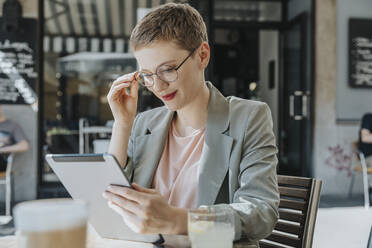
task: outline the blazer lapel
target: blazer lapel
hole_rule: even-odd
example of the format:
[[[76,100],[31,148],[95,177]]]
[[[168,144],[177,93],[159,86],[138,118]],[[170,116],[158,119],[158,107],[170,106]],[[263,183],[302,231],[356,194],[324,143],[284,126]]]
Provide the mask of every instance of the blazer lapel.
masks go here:
[[[233,138],[227,135],[229,127],[229,106],[226,99],[211,83],[207,82],[207,85],[210,90],[210,99],[208,105],[208,114],[205,138],[199,171],[198,194],[198,206],[203,205],[212,205],[215,201],[220,188],[228,170]]]
[[[198,206],[203,205],[212,205],[215,201],[221,186],[228,170],[231,151],[233,140],[228,134],[229,128],[229,105],[226,99],[211,83],[207,82],[207,85],[210,90],[210,97],[208,105],[208,114],[205,138],[200,162],[198,188]],[[164,149],[165,142],[168,137],[168,133],[174,112],[168,111],[165,116],[161,115],[149,122],[146,134],[135,137],[135,144],[134,158],[135,166],[133,181],[145,187],[151,188],[154,175],[161,156]]]
[[[169,129],[174,113],[175,112],[168,111],[165,117],[163,115],[156,119],[151,120],[148,125],[147,132],[145,135],[137,136],[135,140],[135,162],[136,166],[134,172],[134,182],[135,182],[144,187],[151,188],[153,180],[154,175],[161,156],[164,149],[165,142],[168,137],[168,133]]]

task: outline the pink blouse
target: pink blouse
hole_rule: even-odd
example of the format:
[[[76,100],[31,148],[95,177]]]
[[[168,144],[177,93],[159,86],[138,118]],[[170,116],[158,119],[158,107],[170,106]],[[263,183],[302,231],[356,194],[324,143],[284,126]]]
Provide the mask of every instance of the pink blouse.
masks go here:
[[[168,137],[166,141],[165,146],[154,177],[153,184],[153,188],[159,191],[161,195],[165,197],[170,205],[182,208],[196,208],[197,204],[199,165],[204,141],[205,127],[197,130],[194,129],[190,135],[183,137],[178,134],[173,121],[172,122]]]

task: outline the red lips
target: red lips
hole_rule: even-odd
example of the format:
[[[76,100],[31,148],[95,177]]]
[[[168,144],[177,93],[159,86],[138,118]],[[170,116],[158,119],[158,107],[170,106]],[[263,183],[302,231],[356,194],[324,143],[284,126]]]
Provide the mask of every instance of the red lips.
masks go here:
[[[172,100],[175,96],[177,92],[177,91],[173,92],[173,93],[163,96],[162,97],[163,100],[168,101]]]

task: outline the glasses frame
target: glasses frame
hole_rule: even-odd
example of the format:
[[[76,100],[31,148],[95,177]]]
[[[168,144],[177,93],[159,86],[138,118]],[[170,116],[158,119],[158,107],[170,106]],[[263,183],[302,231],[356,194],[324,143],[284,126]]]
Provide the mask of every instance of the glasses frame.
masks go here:
[[[171,69],[176,71],[176,75],[177,75],[175,79],[171,81],[165,80],[160,77],[162,76],[159,76],[159,69],[162,67],[160,66],[156,69],[155,73],[153,73],[147,74],[146,72],[146,77],[151,77],[152,81],[152,84],[150,85],[145,83],[144,75],[145,73],[138,71],[139,81],[139,83],[146,87],[151,87],[154,85],[154,81],[153,76],[155,75],[162,81],[167,83],[171,83],[177,81],[178,77],[178,70],[187,60],[196,50],[196,48],[190,52],[190,54],[177,66],[178,67]]]

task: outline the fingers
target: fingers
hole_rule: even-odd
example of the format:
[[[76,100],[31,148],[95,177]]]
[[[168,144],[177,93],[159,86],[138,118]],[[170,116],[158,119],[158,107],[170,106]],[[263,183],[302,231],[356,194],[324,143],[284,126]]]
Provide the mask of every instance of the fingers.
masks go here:
[[[153,194],[158,193],[155,189],[151,189],[139,186],[138,184],[134,183],[132,185],[134,189],[141,192]]]
[[[144,213],[142,208],[137,202],[131,201],[121,196],[108,192],[104,192],[103,195],[103,197],[111,202],[112,202],[124,209],[133,213],[137,213],[135,214],[138,215],[143,218],[145,218],[147,217]]]
[[[107,96],[107,98],[109,101],[109,103],[112,99],[112,101],[116,101],[123,97],[127,95],[125,91],[125,90],[128,86],[124,84],[123,85],[119,85],[113,88],[111,88]]]
[[[110,99],[111,98],[116,99],[124,94],[124,95],[129,96],[136,98],[138,97],[138,83],[136,79],[135,78],[137,72],[132,72],[134,73],[126,74],[118,78],[113,82],[107,97]],[[130,91],[127,90],[131,89],[130,90]]]
[[[140,228],[138,226],[138,218],[132,213],[123,209],[114,203],[109,201],[108,204],[109,207],[114,211],[121,216],[126,225],[133,231],[138,233],[140,232]]]
[[[136,98],[138,97],[138,82],[136,79],[130,86],[130,96]]]
[[[130,86],[130,84],[128,83],[124,83],[119,85],[118,85],[114,87],[112,87],[111,91],[110,89],[111,93],[110,95],[114,97],[124,94],[127,95],[127,92],[124,90]]]
[[[136,72],[131,72],[133,73],[126,74],[121,76],[115,80],[114,81],[112,85],[112,86],[116,85],[115,86],[121,83],[132,83],[130,82],[135,81],[135,78]]]
[[[117,204],[112,201],[108,201],[108,206],[116,212],[123,217],[128,216],[126,215],[130,215],[135,216],[134,213],[131,212],[127,210],[127,211],[125,210]]]
[[[110,185],[107,189],[107,191],[112,193],[123,197],[129,200],[137,202],[141,204],[147,201],[148,200],[148,196],[144,195],[144,193],[143,192],[139,192],[135,190],[131,189],[127,187],[118,186],[114,185]]]

